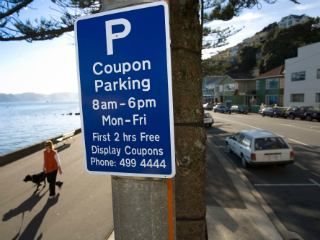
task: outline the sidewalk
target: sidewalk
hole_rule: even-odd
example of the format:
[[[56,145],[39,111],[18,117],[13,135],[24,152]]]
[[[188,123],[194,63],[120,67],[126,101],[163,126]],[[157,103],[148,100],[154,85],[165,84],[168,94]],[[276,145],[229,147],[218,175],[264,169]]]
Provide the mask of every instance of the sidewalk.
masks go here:
[[[61,162],[63,174],[57,176],[57,180],[65,182],[61,190],[56,189],[57,197],[48,201],[48,183],[43,191],[34,195],[35,188],[33,188],[31,182],[25,183],[23,180],[27,174],[36,174],[42,171],[43,161],[43,152],[42,150],[4,166],[0,167],[0,214],[1,218],[0,225],[0,235],[2,240],[13,239],[17,240],[32,239],[59,240],[79,239],[102,240],[108,237],[113,228],[113,221],[111,187],[111,180],[110,176],[89,174],[85,171],[84,164],[81,134],[74,136],[75,141],[62,147],[57,148]]]
[[[283,239],[261,206],[241,178],[232,164],[227,159],[227,157],[221,149],[209,140],[207,142],[207,166],[206,189],[206,196],[207,214],[206,216],[209,240],[232,240],[237,239],[242,240],[278,240]]]

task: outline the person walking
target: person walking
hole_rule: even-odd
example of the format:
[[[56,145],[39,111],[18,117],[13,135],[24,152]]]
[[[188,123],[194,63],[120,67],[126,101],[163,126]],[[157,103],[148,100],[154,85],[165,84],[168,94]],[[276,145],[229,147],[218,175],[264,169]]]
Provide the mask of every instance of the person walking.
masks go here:
[[[56,183],[56,178],[58,170],[60,174],[62,174],[61,165],[59,157],[57,151],[55,151],[53,145],[52,141],[49,140],[45,142],[44,159],[43,171],[48,174],[47,175],[47,180],[49,184],[50,193],[49,195],[49,199],[53,199],[55,196],[55,185],[56,185],[61,189],[63,182],[57,181]]]

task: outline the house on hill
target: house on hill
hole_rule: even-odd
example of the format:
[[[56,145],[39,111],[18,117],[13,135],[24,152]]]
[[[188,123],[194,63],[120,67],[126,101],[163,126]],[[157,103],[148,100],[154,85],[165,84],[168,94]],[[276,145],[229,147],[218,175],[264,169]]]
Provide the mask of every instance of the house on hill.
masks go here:
[[[263,103],[269,106],[275,104],[279,106],[283,106],[284,92],[284,65],[282,65],[269,71],[263,74],[262,74],[255,78],[256,86],[256,94],[259,95],[259,100],[258,104],[259,104]]]
[[[263,43],[267,40],[267,36],[268,32],[266,30],[265,32],[257,33],[253,36],[249,38],[247,38],[243,40],[243,44],[247,44],[249,46],[253,46],[259,43]]]
[[[283,17],[279,23],[279,28],[282,28],[289,27],[294,25],[303,23],[312,18],[304,14],[299,16],[300,15],[296,15],[290,14],[289,16]]]

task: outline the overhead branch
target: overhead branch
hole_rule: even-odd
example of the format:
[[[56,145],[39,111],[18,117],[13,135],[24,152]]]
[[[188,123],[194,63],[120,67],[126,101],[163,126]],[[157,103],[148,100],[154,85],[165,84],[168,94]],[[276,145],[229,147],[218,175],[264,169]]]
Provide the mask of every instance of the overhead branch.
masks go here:
[[[64,33],[69,32],[74,30],[74,26],[73,25],[65,28],[63,28],[63,27],[59,29],[45,31],[32,34],[27,34],[23,36],[17,36],[19,37],[12,36],[5,38],[1,36],[0,37],[0,41],[18,41],[25,40],[29,42],[36,41],[47,40],[55,38],[63,34]]]
[[[11,9],[8,9],[7,12],[3,13],[0,13],[0,19],[2,19],[8,16],[12,15],[12,14],[17,12],[24,7],[25,7],[29,4],[35,0],[24,0],[24,1],[17,5]]]

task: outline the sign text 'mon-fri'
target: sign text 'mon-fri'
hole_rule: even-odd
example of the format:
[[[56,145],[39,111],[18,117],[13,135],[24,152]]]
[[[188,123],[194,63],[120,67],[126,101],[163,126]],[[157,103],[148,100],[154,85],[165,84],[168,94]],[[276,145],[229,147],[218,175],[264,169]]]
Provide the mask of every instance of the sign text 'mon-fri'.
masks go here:
[[[130,7],[79,18],[75,23],[76,46],[79,88],[84,155],[86,170],[90,173],[115,175],[171,178],[175,175],[173,113],[171,78],[171,65],[168,8],[167,4],[163,2],[158,2]]]

